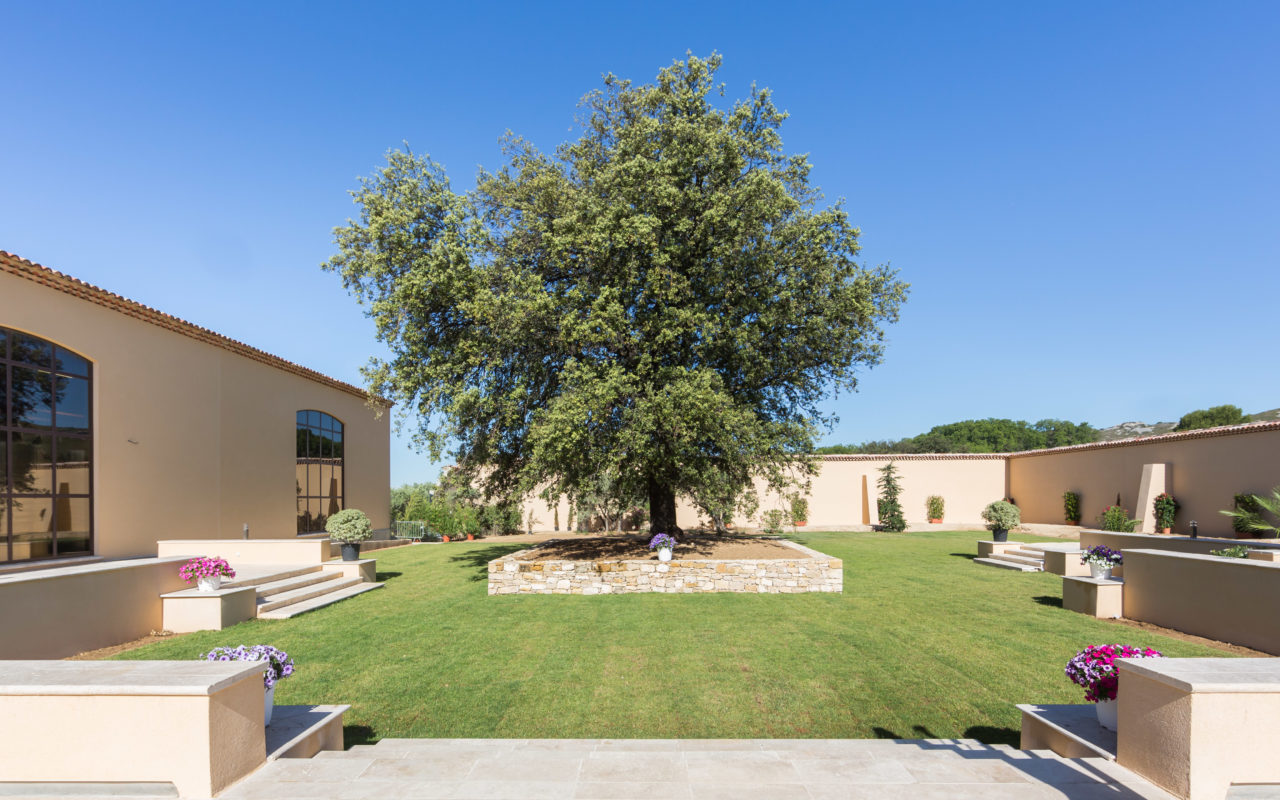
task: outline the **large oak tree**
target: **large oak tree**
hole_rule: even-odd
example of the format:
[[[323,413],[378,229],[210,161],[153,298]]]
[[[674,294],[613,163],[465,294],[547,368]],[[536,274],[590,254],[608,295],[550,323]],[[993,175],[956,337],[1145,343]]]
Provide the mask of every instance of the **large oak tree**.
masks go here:
[[[858,264],[858,235],[841,203],[824,205],[805,156],[784,154],[778,129],[787,115],[775,106],[767,89],[752,88],[748,99],[725,105],[715,79],[720,57],[676,61],[645,86],[610,76],[582,101],[581,136],[548,154],[510,134],[504,141],[505,164],[495,172],[480,171],[474,191],[456,194],[439,164],[411,152],[392,151],[387,165],[353,192],[361,218],[335,230],[338,253],[326,264],[368,308],[393,356],[366,369],[371,388],[417,413],[417,439],[437,458],[451,450],[461,471],[498,496],[550,485],[550,493],[571,495],[605,474],[623,494],[648,496],[653,530],[674,530],[677,494],[720,512],[748,496],[756,476],[779,489],[813,471],[809,457],[818,427],[834,422],[819,409],[827,394],[856,386],[856,370],[880,361],[884,322],[894,321],[907,288],[889,268]]]

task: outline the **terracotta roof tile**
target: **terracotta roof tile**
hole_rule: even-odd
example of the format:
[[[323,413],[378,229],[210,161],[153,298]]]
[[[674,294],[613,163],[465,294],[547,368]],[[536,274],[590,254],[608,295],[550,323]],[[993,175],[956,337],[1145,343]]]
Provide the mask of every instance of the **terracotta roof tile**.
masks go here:
[[[367,399],[371,396],[366,390],[271,354],[174,316],[113,293],[68,275],[43,266],[6,251],[0,250],[0,271],[27,279],[33,282],[202,342],[356,396]],[[385,398],[372,397],[375,401],[385,405],[391,405]]]

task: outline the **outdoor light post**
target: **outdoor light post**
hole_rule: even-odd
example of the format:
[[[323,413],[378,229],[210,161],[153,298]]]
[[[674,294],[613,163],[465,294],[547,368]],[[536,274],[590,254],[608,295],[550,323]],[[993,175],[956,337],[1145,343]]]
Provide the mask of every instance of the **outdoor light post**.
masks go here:
[[[1190,522],[1191,536],[1192,539],[1196,539],[1198,536],[1198,522],[1194,520]]]

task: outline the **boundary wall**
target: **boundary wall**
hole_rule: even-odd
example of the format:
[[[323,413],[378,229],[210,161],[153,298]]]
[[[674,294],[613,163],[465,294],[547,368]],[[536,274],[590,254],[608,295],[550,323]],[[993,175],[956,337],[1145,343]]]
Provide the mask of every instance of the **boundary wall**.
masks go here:
[[[1095,525],[1103,510],[1118,498],[1132,518],[1151,518],[1152,509],[1136,507],[1163,491],[1171,492],[1181,504],[1173,532],[1190,533],[1189,521],[1198,521],[1200,535],[1234,538],[1229,519],[1217,512],[1231,507],[1236,493],[1264,494],[1280,484],[1280,422],[1264,422],[1100,443],[1008,454],[831,455],[819,457],[819,472],[809,490],[809,529],[858,529],[877,524],[878,470],[891,460],[898,466],[906,521],[914,528],[928,527],[925,498],[936,493],[946,501],[942,528],[982,526],[981,511],[989,502],[1012,497],[1020,507],[1024,524],[1063,524],[1063,492],[1074,491],[1081,495],[1082,525]],[[569,503],[561,498],[558,507],[559,528],[554,528],[555,509],[535,494],[523,502],[524,518],[533,517],[533,531],[567,530]],[[786,500],[757,483],[760,507],[753,520],[736,520],[741,527],[759,526],[764,511],[790,508]],[[684,497],[677,504],[677,520],[682,527],[698,526],[702,514]]]

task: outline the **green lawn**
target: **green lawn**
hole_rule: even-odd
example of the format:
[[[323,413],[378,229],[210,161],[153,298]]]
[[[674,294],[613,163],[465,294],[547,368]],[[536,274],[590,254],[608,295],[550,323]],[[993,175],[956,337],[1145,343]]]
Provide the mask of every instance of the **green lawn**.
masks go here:
[[[193,659],[214,645],[272,643],[294,656],[298,671],[276,690],[279,704],[349,703],[347,744],[387,737],[507,737],[518,738],[747,737],[776,738],[965,737],[1016,744],[1020,717],[1013,704],[1083,702],[1083,692],[1063,676],[1064,663],[1083,645],[1116,641],[1153,646],[1171,656],[1206,656],[1224,653],[1061,610],[1059,576],[984,568],[971,563],[980,532],[808,533],[795,538],[845,562],[844,594],[787,595],[487,596],[485,562],[520,548],[497,539],[464,544],[410,546],[376,553],[385,588],[288,621],[251,621],[221,632],[198,633],[127,652],[120,659]]]

